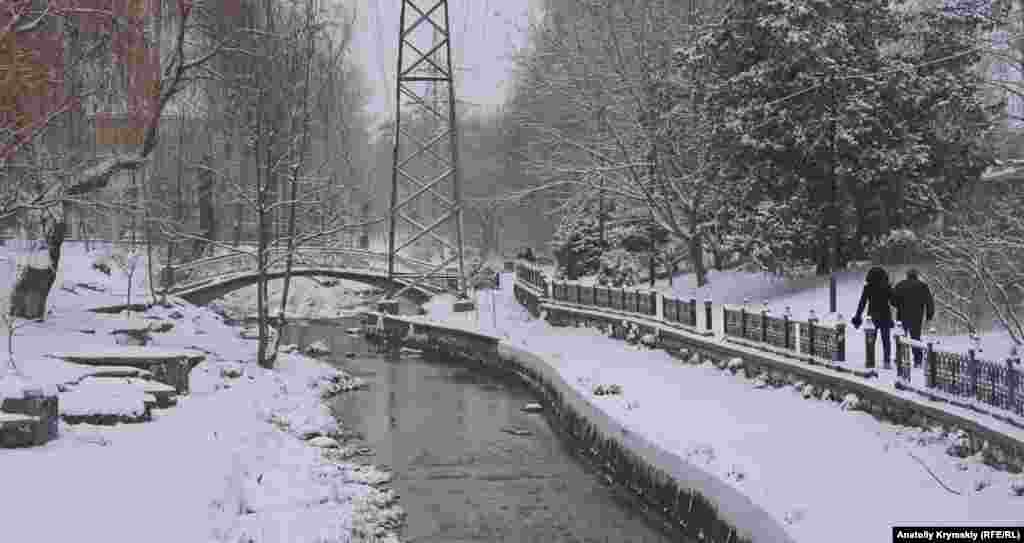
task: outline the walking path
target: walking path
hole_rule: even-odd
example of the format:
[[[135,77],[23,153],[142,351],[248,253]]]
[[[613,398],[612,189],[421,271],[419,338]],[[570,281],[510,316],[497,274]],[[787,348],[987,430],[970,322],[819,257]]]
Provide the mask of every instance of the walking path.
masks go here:
[[[585,328],[556,328],[530,316],[512,297],[513,274],[503,274],[501,292],[479,294],[477,313],[452,314],[450,301],[438,299],[423,318],[501,337],[507,342],[540,355],[598,407],[629,428],[731,485],[765,509],[799,542],[842,541],[889,541],[893,525],[1024,525],[1024,495],[1024,479],[988,467],[977,458],[959,459],[945,454],[956,438],[935,431],[901,427],[879,421],[865,413],[820,400],[804,400],[794,388],[758,388],[754,382],[707,364],[693,366],[680,363],[664,352],[635,347]],[[599,396],[591,394],[597,385],[621,385],[621,395]],[[743,519],[731,519],[742,531]]]

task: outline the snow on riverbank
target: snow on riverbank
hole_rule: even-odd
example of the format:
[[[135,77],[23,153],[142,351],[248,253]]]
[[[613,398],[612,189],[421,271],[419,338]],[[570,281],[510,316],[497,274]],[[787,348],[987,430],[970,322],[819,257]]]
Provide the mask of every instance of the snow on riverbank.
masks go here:
[[[207,310],[179,302],[170,308],[156,307],[132,318],[133,322],[171,322],[171,330],[153,334],[153,346],[163,349],[188,349],[206,352],[206,359],[190,375],[191,394],[179,398],[177,407],[153,410],[153,422],[108,426],[60,424],[60,438],[40,448],[0,449],[0,537],[4,541],[204,542],[211,541],[267,543],[302,542],[396,541],[393,533],[402,515],[391,492],[375,487],[389,478],[384,474],[341,462],[332,451],[316,447],[302,439],[339,432],[338,423],[321,399],[356,384],[349,375],[297,353],[281,355],[275,370],[264,370],[254,363],[256,342],[240,339],[236,328],[225,325],[220,317]],[[25,323],[14,338],[16,364],[32,384],[52,389],[81,378],[90,368],[45,356],[56,351],[107,351],[116,347],[110,331],[124,326],[126,318],[87,312],[92,307],[125,302],[126,279],[115,270],[111,278],[90,268],[94,255],[70,245],[61,261],[61,276],[48,302],[54,311],[46,321]],[[89,393],[67,398],[73,411],[82,414],[138,406],[126,391],[116,402],[95,387]],[[136,274],[136,303],[144,300],[143,272]],[[25,384],[2,378],[4,393],[12,393]]]
[[[478,295],[478,313],[452,314],[450,300],[438,299],[427,308],[431,319],[497,336],[546,358],[577,389],[591,397],[594,404],[629,428],[728,483],[765,509],[799,542],[840,541],[888,541],[895,525],[1024,525],[1024,496],[1017,495],[1023,477],[993,470],[976,457],[961,459],[946,455],[957,436],[880,422],[865,413],[844,409],[832,402],[803,399],[796,388],[759,388],[757,384],[709,365],[685,366],[661,351],[644,350],[606,337],[591,329],[555,328],[530,317],[511,295],[512,274],[504,274],[501,283],[507,287],[496,295],[492,311],[490,292]],[[622,394],[602,396],[592,395],[598,385],[620,385]],[[957,493],[945,490],[936,477]]]

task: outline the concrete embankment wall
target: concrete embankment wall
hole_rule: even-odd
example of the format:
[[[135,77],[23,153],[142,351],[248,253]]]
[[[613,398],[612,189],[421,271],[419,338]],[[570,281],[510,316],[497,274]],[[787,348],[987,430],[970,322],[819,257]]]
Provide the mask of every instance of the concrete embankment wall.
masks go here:
[[[668,452],[644,437],[629,431],[570,385],[553,365],[538,355],[503,342],[494,337],[412,319],[372,313],[365,316],[364,325],[367,335],[376,340],[418,348],[482,369],[515,375],[532,387],[543,400],[549,418],[603,474],[610,481],[629,491],[654,516],[671,525],[673,530],[707,543],[771,542],[784,543],[793,541],[778,522],[738,490],[675,454]]]

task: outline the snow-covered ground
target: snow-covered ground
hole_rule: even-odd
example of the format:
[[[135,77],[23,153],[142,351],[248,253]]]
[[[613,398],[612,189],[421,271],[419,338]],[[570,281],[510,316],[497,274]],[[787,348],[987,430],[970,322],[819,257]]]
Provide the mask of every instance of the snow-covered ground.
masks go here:
[[[207,359],[191,373],[191,394],[179,398],[177,407],[155,409],[152,422],[111,426],[60,424],[60,438],[42,447],[0,450],[0,540],[52,542],[79,541],[129,542],[144,541],[189,542],[334,542],[391,540],[401,515],[392,492],[376,488],[389,477],[378,470],[342,462],[343,449],[320,448],[335,445],[326,439],[306,441],[310,436],[335,434],[341,429],[321,399],[353,385],[354,380],[336,369],[298,354],[281,354],[273,371],[255,365],[255,342],[242,339],[214,313],[179,301],[170,308],[156,307],[131,321],[173,322],[172,330],[153,334],[156,348],[202,350]],[[23,323],[14,337],[15,361],[23,376],[4,375],[0,393],[14,393],[28,380],[50,390],[81,377],[88,368],[46,356],[57,351],[107,351],[115,346],[110,330],[125,326],[126,316],[90,313],[87,308],[125,302],[127,279],[115,269],[110,277],[90,268],[97,255],[71,243],[65,248],[58,282],[48,300],[53,312],[45,321]],[[131,410],[141,398],[126,390],[114,394],[112,380],[92,384],[87,395],[81,385],[60,394],[75,414]],[[144,301],[145,272],[136,275],[134,302]],[[10,262],[13,255],[0,247],[0,264]]]
[[[825,401],[803,398],[796,388],[771,389],[707,364],[697,366],[683,365],[664,352],[634,347],[589,329],[556,328],[530,316],[512,299],[512,274],[502,275],[503,291],[478,294],[478,312],[453,314],[450,299],[438,298],[428,306],[429,319],[489,334],[540,355],[598,407],[629,428],[730,484],[765,509],[799,542],[842,541],[888,541],[895,525],[1024,525],[1024,476],[995,471],[976,457],[958,459],[945,452],[959,439],[938,430],[902,427],[878,421],[867,414]],[[595,386],[620,384],[623,393],[610,396],[592,395]],[[726,287],[719,298],[727,303],[745,295]],[[813,295],[793,294],[789,299],[810,301]]]
[[[373,287],[353,281],[334,279],[316,279],[304,277],[294,277],[289,288],[289,298],[286,311],[287,318],[334,318],[354,315],[360,309],[373,299]],[[218,302],[232,318],[240,319],[256,315],[256,286],[249,286],[230,293]],[[267,286],[273,315],[278,312],[283,294],[283,280],[272,280]]]

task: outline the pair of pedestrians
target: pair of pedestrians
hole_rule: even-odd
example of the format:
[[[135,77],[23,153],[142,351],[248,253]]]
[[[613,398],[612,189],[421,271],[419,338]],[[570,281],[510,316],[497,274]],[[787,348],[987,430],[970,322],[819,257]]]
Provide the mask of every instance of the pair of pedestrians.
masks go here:
[[[891,330],[894,325],[891,308],[896,308],[896,320],[900,321],[912,339],[920,340],[925,321],[931,321],[934,316],[934,299],[928,286],[919,279],[918,271],[912,268],[907,271],[906,278],[894,287],[890,285],[888,274],[882,267],[874,267],[868,272],[855,315],[851,321],[855,328],[859,328],[862,323],[861,315],[867,305],[867,313],[872,319],[882,342],[884,367],[889,368],[891,364]],[[921,366],[922,350],[914,348],[913,353],[915,367]]]

